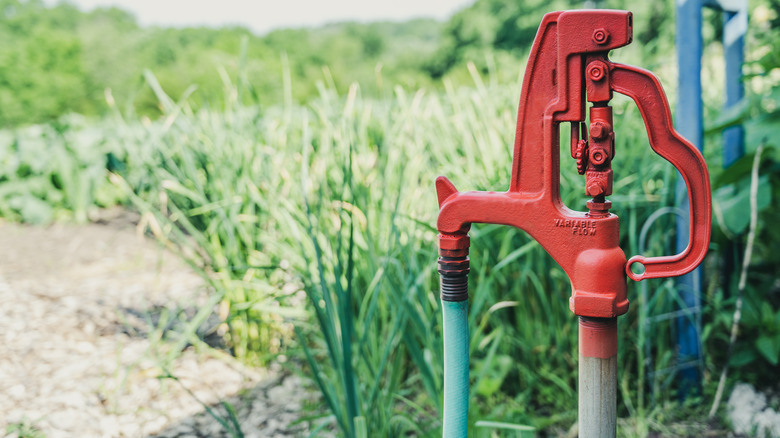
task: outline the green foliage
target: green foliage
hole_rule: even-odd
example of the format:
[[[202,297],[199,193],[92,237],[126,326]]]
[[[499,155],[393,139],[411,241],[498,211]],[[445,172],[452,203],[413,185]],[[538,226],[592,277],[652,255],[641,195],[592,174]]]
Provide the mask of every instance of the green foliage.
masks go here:
[[[449,77],[459,84],[471,80],[460,75],[463,65],[473,61],[480,72],[497,73],[490,62],[508,66],[512,80],[521,65],[508,60],[524,55],[530,46],[541,16],[547,11],[581,6],[578,2],[562,0],[517,3],[503,0],[481,0],[453,16],[446,25],[432,20],[419,19],[403,23],[339,23],[312,29],[282,29],[257,37],[244,28],[141,28],[130,14],[116,8],[99,8],[85,14],[66,2],[49,8],[41,1],[1,0],[5,18],[0,24],[0,35],[6,43],[0,50],[0,127],[50,121],[70,111],[88,115],[105,114],[111,107],[104,100],[124,102],[123,112],[156,117],[162,114],[156,96],[144,85],[143,70],[153,70],[166,92],[177,97],[192,85],[198,86],[190,100],[190,105],[218,107],[225,92],[224,73],[240,67],[241,79],[247,91],[240,97],[243,104],[275,105],[287,99],[279,83],[286,75],[292,83],[290,98],[299,103],[319,95],[318,81],[345,92],[351,83],[358,81],[365,96],[388,96],[396,84],[410,88],[439,87],[436,78]],[[672,8],[669,1],[633,5],[621,0],[613,0],[600,6],[632,9],[647,20],[637,20],[636,34],[655,54],[670,48],[657,46],[656,36],[668,32]]]
[[[81,63],[82,47],[75,33],[76,22],[72,19],[78,12],[73,6],[61,5],[51,9],[45,9],[41,1],[22,2],[17,0],[3,0],[0,4],[3,18],[0,22],[0,38],[3,42],[0,50],[0,126],[14,125],[32,120],[49,121],[69,111],[82,112],[89,109],[83,106],[83,95],[89,94],[88,83],[85,72]]]
[[[733,235],[744,233],[748,227],[750,217],[746,212],[750,211],[749,186],[750,181],[746,179],[742,179],[738,183],[726,185],[717,189],[713,193],[713,207],[715,210],[716,219],[719,224],[724,230],[723,231]],[[768,176],[764,176],[759,180],[758,205],[759,212],[764,210],[771,205],[772,194]]]
[[[674,33],[674,2],[669,0],[639,3],[622,0],[609,0],[590,2],[566,0],[536,0],[519,2],[510,0],[477,0],[470,6],[456,13],[446,24],[441,44],[426,66],[428,72],[434,79],[445,76],[457,67],[473,61],[483,72],[487,71],[486,54],[505,53],[517,58],[527,55],[537,31],[542,15],[552,11],[583,8],[583,3],[591,3],[600,8],[623,9],[632,11],[637,18],[634,22],[634,35],[636,43],[626,50],[637,51],[655,57],[673,50],[674,39],[663,37]]]
[[[271,250],[279,246],[278,221],[284,219],[273,210],[288,194],[290,187],[283,189],[287,175],[281,172],[293,151],[279,145],[285,138],[279,137],[273,122],[268,121],[262,126],[256,126],[261,120],[257,108],[220,112],[203,111],[195,115],[189,108],[186,99],[176,102],[166,95],[152,74],[148,74],[148,80],[157,93],[166,112],[165,120],[148,127],[116,117],[114,129],[125,132],[125,137],[108,140],[122,146],[116,157],[120,165],[112,177],[125,191],[144,215],[142,220],[162,243],[180,255],[212,285],[216,292],[210,305],[220,302],[220,314],[227,329],[227,339],[235,355],[262,365],[286,348],[284,333],[291,330],[283,324],[283,317],[300,317],[303,311],[292,308],[280,308],[278,298],[291,280],[284,259],[287,253]],[[191,323],[197,328],[213,309],[206,305]]]
[[[45,438],[45,434],[40,431],[34,424],[34,422],[29,422],[26,420],[22,420],[22,421],[15,423],[8,424],[5,429],[6,436],[11,436],[19,438]]]
[[[748,281],[738,341],[729,362],[735,371],[735,379],[751,382],[759,386],[775,383],[768,376],[774,375],[779,371],[777,347],[780,337],[776,329],[780,311],[780,289],[777,282],[777,268],[780,264],[780,257],[773,248],[773,242],[780,241],[780,230],[770,225],[780,220],[780,211],[775,194],[780,190],[780,158],[777,151],[780,147],[775,134],[780,128],[780,81],[775,73],[780,67],[780,60],[770,48],[780,37],[780,2],[773,0],[757,4],[751,12],[752,27],[747,39],[746,95],[742,102],[731,110],[720,113],[707,130],[711,135],[718,135],[722,129],[741,124],[745,131],[745,156],[734,163],[713,179],[714,213],[713,241],[721,251],[726,266],[740,267],[746,230],[749,219],[749,190],[750,174],[757,149],[761,145],[764,149],[759,169],[758,204],[759,219],[755,247],[748,273]],[[733,303],[733,298],[716,295],[736,290],[737,274],[727,273],[719,280],[726,284],[715,284],[723,288],[712,293],[711,301],[721,312],[728,312]],[[727,342],[726,332],[731,320],[713,312],[710,324],[721,329],[721,334],[712,339],[714,345],[724,346]],[[721,363],[726,360],[715,347],[716,362]]]
[[[498,65],[506,65],[513,80],[521,64],[508,61],[527,53],[543,12],[581,6],[576,2],[557,0],[552,3],[539,1],[520,3],[501,0],[481,0],[452,17],[445,26],[436,21],[420,19],[402,23],[340,23],[313,29],[282,29],[259,37],[242,28],[141,28],[130,14],[115,8],[99,8],[86,14],[66,3],[48,7],[41,1],[2,0],[5,19],[0,24],[0,35],[7,43],[0,50],[0,125],[7,126],[50,121],[70,111],[88,115],[103,114],[111,107],[104,100],[124,102],[123,112],[158,117],[162,114],[156,96],[144,85],[143,70],[153,70],[166,92],[177,97],[192,85],[198,86],[190,100],[190,105],[219,107],[225,91],[224,72],[239,68],[246,91],[240,98],[243,104],[274,105],[285,101],[284,89],[278,85],[285,75],[291,80],[290,98],[301,103],[319,94],[318,82],[345,92],[351,83],[358,82],[366,96],[388,96],[396,84],[411,88],[439,86],[433,79],[446,76],[461,84],[471,79],[460,75],[462,65],[473,62],[483,74]],[[641,5],[629,5],[638,15],[645,14],[649,20],[638,20],[636,34],[650,42],[668,27],[671,7],[665,2],[653,2]],[[601,6],[629,7],[624,1],[615,0]],[[642,26],[655,19],[657,26]]]
[[[363,426],[384,436],[436,434],[441,381],[440,313],[434,267],[436,199],[430,183],[440,173],[450,175],[462,189],[502,189],[509,179],[516,85],[487,85],[476,75],[477,89],[450,89],[446,94],[408,93],[398,88],[393,99],[376,100],[362,96],[357,85],[343,98],[333,89],[323,89],[320,98],[305,108],[294,105],[266,112],[236,105],[227,111],[193,110],[186,100],[174,101],[150,74],[147,78],[166,113],[162,120],[145,125],[116,118],[107,124],[105,133],[124,132],[105,140],[116,146],[117,171],[154,235],[200,270],[216,289],[234,353],[260,363],[276,353],[294,354],[288,325],[295,320],[302,359],[307,361],[334,423],[345,436],[359,436]],[[473,296],[469,317],[475,396],[473,419],[512,419],[542,429],[573,423],[576,416],[576,322],[565,305],[570,288],[564,272],[522,231],[486,225],[473,228]],[[671,166],[645,154],[645,137],[637,114],[625,102],[616,104],[616,113],[626,115],[618,136],[622,160],[632,168],[616,175],[616,186],[624,188],[616,199],[629,224],[640,222],[665,200]],[[564,201],[575,208],[582,203],[582,181],[570,159],[563,164]],[[294,311],[298,291],[303,290],[314,318],[309,322]],[[227,96],[240,94],[236,84]],[[629,238],[626,247],[636,252]]]
[[[780,310],[775,311],[768,302],[761,302],[759,309],[751,310],[757,313],[746,318],[750,323],[749,328],[764,328],[759,336],[755,340],[755,347],[762,356],[766,360],[773,366],[777,366],[780,360]]]
[[[41,0],[0,0],[0,38],[3,42],[0,52],[0,127],[52,121],[64,114],[74,112],[86,115],[101,115],[110,110],[112,99],[124,103],[123,112],[156,118],[164,113],[155,94],[144,84],[143,71],[152,70],[168,94],[178,96],[194,84],[197,88],[188,102],[197,107],[221,105],[225,91],[224,74],[240,67],[240,79],[247,92],[239,96],[243,104],[275,105],[284,102],[283,89],[279,85],[284,75],[288,75],[295,87],[290,89],[294,100],[304,101],[319,94],[317,82],[322,80],[324,70],[328,71],[327,81],[343,91],[354,81],[362,82],[365,93],[380,93],[398,84],[417,88],[431,83],[422,69],[422,61],[438,44],[440,22],[421,19],[402,23],[334,24],[315,29],[278,30],[259,37],[240,27],[210,28],[140,28],[132,15],[117,8],[99,8],[86,13],[65,2],[49,7]]]
[[[423,407],[437,401],[430,396],[439,393],[440,354],[427,349],[433,337],[433,321],[425,318],[434,309],[423,285],[430,281],[430,270],[423,267],[414,240],[407,237],[418,229],[403,217],[415,213],[406,209],[410,204],[395,179],[405,174],[412,179],[421,171],[419,165],[402,170],[412,147],[399,144],[381,128],[383,118],[365,117],[372,105],[358,100],[355,86],[342,112],[340,106],[316,106],[311,123],[303,122],[303,158],[301,165],[304,216],[294,222],[300,241],[302,280],[324,342],[301,331],[299,336],[316,381],[344,436],[360,437],[359,420],[365,422],[365,429],[381,436],[403,436],[410,431],[423,432],[429,428],[415,419],[430,416]],[[373,111],[388,117],[387,108],[380,107]],[[412,365],[420,374],[408,374],[404,371]],[[424,392],[415,391],[415,382],[424,388]],[[293,215],[299,207],[290,205]],[[371,131],[381,136],[372,139]]]
[[[111,152],[99,128],[88,124],[82,117],[74,116],[60,119],[56,124],[36,126],[18,130],[0,132],[0,215],[9,219],[45,225],[55,219],[69,219],[78,222],[86,222],[91,214],[99,207],[109,207],[122,203],[127,197],[109,183],[106,174],[107,157]]]
[[[490,430],[501,430],[514,431],[513,435],[519,438],[526,437],[533,437],[536,429],[530,426],[507,423],[488,421],[477,421],[475,424],[479,431]],[[476,436],[496,436],[495,432],[490,435],[483,433]]]

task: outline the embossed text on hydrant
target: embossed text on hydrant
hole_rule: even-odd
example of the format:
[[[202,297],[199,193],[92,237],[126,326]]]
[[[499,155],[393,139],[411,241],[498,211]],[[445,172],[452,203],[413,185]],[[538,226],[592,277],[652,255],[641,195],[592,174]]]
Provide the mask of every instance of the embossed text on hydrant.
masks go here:
[[[576,235],[591,236],[596,234],[596,221],[576,219],[554,219],[554,226],[559,227],[571,228],[571,234]]]

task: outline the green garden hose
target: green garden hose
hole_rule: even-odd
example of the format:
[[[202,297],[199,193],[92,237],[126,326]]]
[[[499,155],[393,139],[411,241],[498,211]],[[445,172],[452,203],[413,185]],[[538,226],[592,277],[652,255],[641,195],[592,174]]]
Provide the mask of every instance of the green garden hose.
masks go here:
[[[443,438],[463,438],[467,437],[468,413],[469,385],[469,342],[468,315],[467,311],[468,301],[442,301],[443,314],[444,350],[445,361],[444,366],[444,397]]]

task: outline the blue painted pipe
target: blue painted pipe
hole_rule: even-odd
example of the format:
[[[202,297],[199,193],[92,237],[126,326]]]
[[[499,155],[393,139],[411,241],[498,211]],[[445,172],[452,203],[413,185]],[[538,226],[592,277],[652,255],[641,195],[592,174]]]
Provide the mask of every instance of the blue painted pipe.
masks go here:
[[[442,301],[443,314],[444,350],[444,395],[443,438],[463,438],[467,437],[468,413],[469,385],[469,340],[467,300],[462,301]]]
[[[678,63],[678,98],[675,125],[677,130],[702,152],[703,144],[703,113],[701,97],[702,90],[701,75],[703,40],[701,31],[703,18],[702,11],[704,0],[688,0],[676,2],[676,43]],[[698,327],[692,317],[684,316],[677,319],[677,338],[678,362],[683,363],[700,359]],[[689,241],[689,225],[690,221],[687,188],[682,178],[678,176],[675,194],[677,204],[684,214],[677,217],[675,247],[678,253],[687,248]],[[701,267],[676,279],[677,289],[684,304],[682,309],[695,309],[700,307],[700,299],[699,288],[702,276]],[[679,386],[677,395],[684,400],[689,394],[699,392],[701,382],[698,367],[682,369],[678,375]]]
[[[701,71],[703,46],[702,27],[702,7],[710,7],[724,11],[724,28],[723,39],[726,79],[726,96],[725,109],[735,105],[742,99],[744,92],[742,81],[742,66],[744,58],[744,37],[748,24],[747,1],[697,0],[678,0],[676,4],[676,42],[678,61],[678,102],[676,121],[677,130],[702,152],[703,123]],[[701,361],[699,324],[687,315],[677,319],[679,363],[695,360]],[[697,308],[701,307],[700,288],[702,275],[700,267],[692,272],[679,278],[677,282],[685,308]],[[744,155],[743,130],[740,126],[724,129],[723,136],[724,147],[723,154],[724,167],[731,165]],[[688,245],[688,201],[684,182],[679,177],[676,192],[679,207],[687,214],[677,219],[676,250],[681,253]],[[699,368],[687,368],[679,373],[679,395],[683,400],[689,392],[700,392],[701,378]]]

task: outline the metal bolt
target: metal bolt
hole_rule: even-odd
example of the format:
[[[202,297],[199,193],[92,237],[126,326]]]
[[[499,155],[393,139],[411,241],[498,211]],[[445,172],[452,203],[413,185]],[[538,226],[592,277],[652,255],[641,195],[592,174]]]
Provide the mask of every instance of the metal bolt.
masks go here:
[[[607,43],[609,38],[609,34],[607,30],[602,28],[599,28],[594,31],[593,36],[593,41],[597,44],[602,45]]]
[[[588,75],[591,80],[596,81],[600,81],[604,79],[606,75],[606,68],[602,63],[598,62],[594,62],[589,66],[588,71]]]
[[[589,196],[594,197],[605,194],[606,191],[605,182],[598,178],[594,178],[587,182],[586,187],[586,195]]]
[[[597,150],[592,153],[590,157],[590,161],[595,165],[599,165],[603,164],[606,160],[606,155],[603,151]]]
[[[590,135],[592,139],[600,140],[604,139],[607,135],[607,127],[603,123],[599,122],[595,122],[590,125],[589,130]]]

